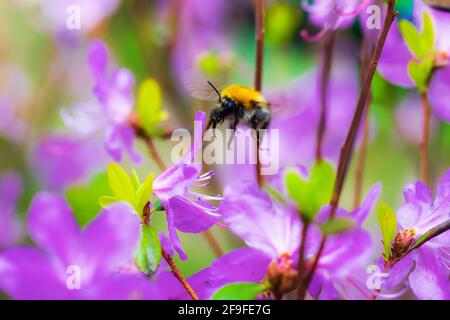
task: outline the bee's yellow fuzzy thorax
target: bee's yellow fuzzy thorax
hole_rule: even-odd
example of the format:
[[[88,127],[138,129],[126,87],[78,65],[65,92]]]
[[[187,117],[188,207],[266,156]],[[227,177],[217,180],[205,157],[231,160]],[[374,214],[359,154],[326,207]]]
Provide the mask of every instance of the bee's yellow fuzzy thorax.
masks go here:
[[[245,107],[250,107],[252,104],[252,102],[267,103],[266,99],[257,91],[248,87],[236,84],[234,84],[227,87],[222,90],[221,95],[224,98],[229,98],[239,102]]]

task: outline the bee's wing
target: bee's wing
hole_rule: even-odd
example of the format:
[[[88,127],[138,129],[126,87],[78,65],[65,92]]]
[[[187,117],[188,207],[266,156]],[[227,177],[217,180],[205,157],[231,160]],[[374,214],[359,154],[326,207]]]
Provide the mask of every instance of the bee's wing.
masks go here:
[[[213,79],[209,79],[198,70],[192,70],[184,73],[183,82],[184,86],[191,95],[193,97],[200,100],[215,101],[219,100],[219,95],[208,82],[209,81],[216,87],[219,92],[223,87],[225,83],[225,78],[216,77]]]
[[[440,10],[446,11],[450,11],[450,0],[424,0],[425,3],[434,8]]]

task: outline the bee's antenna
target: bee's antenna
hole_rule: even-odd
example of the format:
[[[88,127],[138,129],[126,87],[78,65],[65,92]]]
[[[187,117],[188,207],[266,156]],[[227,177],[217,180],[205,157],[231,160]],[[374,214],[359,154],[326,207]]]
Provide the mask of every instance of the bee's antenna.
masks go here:
[[[214,90],[218,95],[219,99],[219,102],[222,103],[221,97],[220,93],[214,85],[208,80],[207,81],[207,82]]]

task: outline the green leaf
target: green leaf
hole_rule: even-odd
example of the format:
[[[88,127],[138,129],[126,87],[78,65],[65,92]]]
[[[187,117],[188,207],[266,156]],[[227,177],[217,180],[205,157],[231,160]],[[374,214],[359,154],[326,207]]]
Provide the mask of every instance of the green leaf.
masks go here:
[[[140,86],[138,90],[137,103],[137,113],[143,127],[148,134],[152,135],[156,133],[160,123],[168,118],[168,114],[166,110],[161,110],[162,99],[162,95],[160,87],[156,80],[149,78],[143,82]]]
[[[414,24],[407,20],[401,20],[399,23],[399,28],[402,35],[408,47],[413,55],[420,59],[424,57],[426,52],[422,45],[421,38],[419,33]]]
[[[149,200],[153,190],[152,188],[154,176],[153,172],[146,177],[146,178],[144,182],[140,186],[137,191],[136,195],[137,199],[137,204],[136,211],[141,215],[145,206]]]
[[[421,59],[425,58],[428,54],[434,51],[435,36],[433,23],[430,14],[427,12],[425,12],[423,18],[423,27],[421,35],[415,26],[415,25],[407,20],[400,20],[399,25],[400,31],[407,45],[411,52],[417,59]]]
[[[74,215],[77,221],[80,225],[82,227],[86,226],[97,214],[101,208],[99,204],[99,197],[109,193],[109,186],[106,172],[101,172],[92,177],[92,178],[87,184],[78,186],[73,186],[65,190],[64,193],[70,205],[73,209]]]
[[[408,73],[415,83],[418,89],[422,93],[427,90],[428,83],[433,67],[434,60],[434,56],[426,56],[423,60],[419,62],[412,60],[408,63]]]
[[[110,188],[114,196],[119,200],[125,201],[129,203],[134,207],[136,202],[135,192],[130,178],[126,172],[116,163],[110,163],[107,168],[107,172]]]
[[[425,11],[424,13],[423,22],[423,28],[421,36],[421,44],[425,52],[429,52],[433,50],[434,48],[435,39],[435,35],[433,23],[430,13]]]
[[[162,254],[161,251],[162,250],[160,241],[155,231],[151,229],[151,227],[147,225],[141,224],[141,236],[139,244],[137,253],[135,257],[135,263],[143,273],[147,274],[152,273],[156,271],[160,263]]]
[[[212,297],[212,300],[254,300],[259,295],[264,292],[267,288],[263,285],[258,283],[243,282],[228,284],[222,287],[215,292]]]
[[[154,202],[152,206],[152,210],[155,211],[164,211],[165,209],[160,200],[158,200]]]
[[[301,178],[297,170],[290,169],[286,172],[285,179],[285,185],[289,195],[292,200],[294,200],[299,208],[301,207],[304,200],[305,200],[308,189],[307,183]]]
[[[114,203],[118,202],[119,200],[117,198],[109,196],[101,196],[99,199],[99,203],[100,207],[105,208]]]
[[[141,184],[139,177],[134,169],[133,171],[132,169],[131,180],[132,184],[134,188],[134,189],[136,193]]]
[[[297,170],[287,170],[285,178],[285,185],[288,191],[289,196],[296,202],[300,213],[307,221],[311,221],[318,212],[321,206],[329,202],[330,200],[334,184],[335,175],[333,167],[328,163],[324,161],[319,161],[311,168],[310,180],[304,180],[300,175]]]
[[[394,239],[396,234],[397,229],[397,225],[396,216],[394,210],[386,204],[380,204],[378,209],[377,216],[378,221],[382,235],[384,247],[384,258],[387,260],[390,256],[391,247],[391,243]]]
[[[353,228],[355,224],[353,220],[349,218],[335,218],[320,225],[320,228],[323,234],[327,235],[338,234],[345,232]]]

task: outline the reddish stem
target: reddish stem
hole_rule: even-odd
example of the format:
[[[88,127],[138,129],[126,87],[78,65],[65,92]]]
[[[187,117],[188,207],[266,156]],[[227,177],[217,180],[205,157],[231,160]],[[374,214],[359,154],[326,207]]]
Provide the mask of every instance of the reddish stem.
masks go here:
[[[358,154],[355,181],[354,195],[354,199],[353,208],[359,207],[361,201],[362,195],[362,188],[364,175],[365,165],[369,139],[369,110],[371,98],[370,92],[367,101],[366,111],[364,115],[363,130],[363,135],[361,144],[360,149]],[[373,49],[368,40],[364,38],[361,53],[361,87],[365,78],[365,71],[369,65],[370,61],[370,57]]]
[[[423,119],[422,138],[420,144],[420,178],[422,182],[428,185],[428,147],[429,143],[430,123],[431,109],[427,91],[426,91],[421,94],[422,105],[423,107]]]
[[[330,202],[331,208],[329,220],[333,219],[337,209],[348,169],[352,154],[356,137],[360,124],[362,116],[366,110],[367,100],[374,75],[388,34],[391,26],[396,16],[395,7],[396,0],[389,0],[387,10],[386,17],[374,52],[372,56],[370,65],[365,78],[364,84],[361,90],[356,109],[344,144],[341,150],[332,198]],[[327,237],[323,235],[318,251],[315,257],[310,271],[303,282],[304,289],[302,298],[304,299],[308,287],[313,277],[324,248]]]
[[[264,0],[255,0],[255,15],[256,49],[256,62],[255,71],[254,86],[256,91],[261,91],[262,87],[263,55],[264,57],[264,37],[265,33],[264,24],[264,17],[265,13],[264,8]],[[263,177],[261,174],[261,166],[259,150],[260,149],[259,134],[256,145],[256,167],[257,181],[260,188],[263,184]]]
[[[304,222],[301,237],[300,249],[299,253],[298,270],[299,284],[300,284],[297,291],[297,295],[298,299],[302,299],[305,296],[303,282],[305,270],[305,252],[307,235],[309,224],[309,222],[305,221]]]
[[[193,289],[189,284],[180,271],[174,262],[171,256],[162,248],[162,254],[164,258],[170,267],[171,269],[172,274],[176,277],[185,289],[192,298],[194,300],[199,300],[198,296]]]
[[[320,88],[320,94],[321,106],[319,122],[317,130],[316,161],[322,160],[322,146],[326,128],[327,106],[328,90],[333,57],[335,38],[335,31],[331,31],[324,37],[323,43],[321,47],[322,55],[322,62]]]

